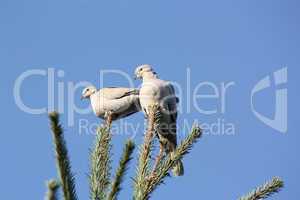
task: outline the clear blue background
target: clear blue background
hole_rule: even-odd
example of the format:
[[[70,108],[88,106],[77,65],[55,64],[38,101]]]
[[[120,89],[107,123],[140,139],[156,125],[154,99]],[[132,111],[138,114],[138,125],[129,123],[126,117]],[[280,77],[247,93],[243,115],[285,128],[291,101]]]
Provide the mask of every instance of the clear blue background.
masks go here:
[[[237,84],[228,91],[226,113],[207,116],[194,112],[180,114],[180,120],[187,119],[192,122],[195,118],[205,123],[221,117],[236,124],[236,134],[232,136],[220,136],[206,135],[185,159],[186,174],[183,178],[170,179],[154,193],[153,199],[234,199],[274,176],[281,176],[285,182],[285,189],[272,199],[299,199],[299,173],[300,169],[299,152],[299,95],[298,82],[300,58],[299,1],[293,0],[205,1],[188,0],[184,1],[162,1],[120,0],[116,1],[86,0],[44,0],[0,0],[0,60],[1,72],[0,85],[2,119],[0,145],[0,194],[2,199],[42,199],[45,192],[45,181],[56,176],[52,140],[49,130],[47,115],[31,115],[23,112],[16,106],[13,96],[14,81],[23,72],[29,69],[45,69],[52,67],[65,70],[65,77],[55,81],[77,82],[85,79],[96,84],[99,80],[98,72],[102,69],[119,69],[131,74],[138,63],[151,63],[162,78],[176,81],[186,87],[185,71],[188,66],[192,70],[192,89],[201,81],[211,81],[216,83],[233,81]],[[268,127],[255,118],[250,107],[250,92],[255,83],[265,76],[285,66],[289,69],[288,85],[289,93],[288,134],[283,134]],[[91,135],[78,135],[78,126],[70,127],[65,126],[67,143],[74,171],[76,175],[78,196],[82,199],[88,199],[88,184],[87,179],[89,150],[95,138]],[[26,104],[35,107],[45,106],[47,102],[47,80],[42,77],[36,77],[26,81],[22,87],[22,98]],[[274,108],[274,87],[259,96],[256,102],[257,109],[272,116]],[[129,136],[119,135],[114,138],[114,160],[118,159],[122,145]],[[119,199],[131,199],[132,181],[126,181]],[[113,77],[104,82],[108,86],[127,84],[126,81]],[[81,117],[97,123],[98,119],[90,115],[76,115],[75,125]],[[142,123],[143,119],[142,113],[129,118],[128,121]],[[79,101],[80,92],[78,90],[76,104],[83,107],[89,103]],[[138,144],[142,138],[141,132],[135,139]],[[61,122],[66,123],[67,117],[63,113]],[[134,171],[132,167],[127,176],[134,176]],[[207,102],[204,106],[215,106],[214,102]],[[186,103],[186,98],[180,100]]]

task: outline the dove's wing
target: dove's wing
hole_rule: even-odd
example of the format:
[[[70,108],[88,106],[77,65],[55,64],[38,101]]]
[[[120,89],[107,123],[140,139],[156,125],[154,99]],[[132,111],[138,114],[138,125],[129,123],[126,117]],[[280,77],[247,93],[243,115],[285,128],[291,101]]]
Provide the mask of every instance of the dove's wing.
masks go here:
[[[135,88],[122,88],[114,87],[111,87],[107,88],[103,88],[99,90],[100,95],[107,99],[119,99],[128,96],[133,95],[137,95],[139,94],[139,90]]]
[[[168,109],[171,119],[173,123],[176,123],[177,117],[177,104],[179,100],[175,95],[175,90],[172,84],[171,83],[167,83],[166,87],[163,89],[168,90],[165,92],[169,95],[168,96],[166,100],[167,109]]]
[[[138,89],[130,88],[103,88],[98,91],[98,92],[94,94],[90,97],[93,110],[97,116],[103,118],[106,112],[110,111],[113,112],[113,119],[116,119],[125,117],[137,112],[140,110],[139,98],[138,94],[139,90]]]

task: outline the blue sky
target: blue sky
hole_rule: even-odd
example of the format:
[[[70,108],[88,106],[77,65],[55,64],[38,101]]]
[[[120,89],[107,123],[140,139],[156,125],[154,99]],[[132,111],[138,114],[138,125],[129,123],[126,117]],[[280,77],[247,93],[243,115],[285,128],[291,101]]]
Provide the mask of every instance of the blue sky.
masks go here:
[[[296,127],[299,122],[299,96],[297,92],[300,59],[299,2],[291,0],[283,1],[276,0],[228,1],[198,1],[194,0],[180,1],[136,1],[68,0],[64,1],[50,0],[41,1],[35,0],[20,1],[10,0],[0,0],[0,28],[1,104],[3,122],[0,143],[0,155],[2,161],[0,167],[0,195],[6,199],[42,199],[45,192],[45,181],[56,176],[55,162],[51,137],[46,114],[34,115],[23,112],[15,102],[13,91],[16,79],[26,70],[53,68],[64,71],[64,77],[55,77],[55,108],[57,108],[58,97],[57,92],[58,82],[63,82],[66,96],[68,82],[88,81],[97,84],[99,80],[99,71],[105,69],[119,69],[131,75],[136,65],[143,63],[151,63],[161,78],[178,82],[183,88],[188,86],[186,72],[188,67],[191,72],[190,88],[192,93],[200,82],[211,82],[220,89],[222,83],[235,83],[226,93],[226,110],[223,114],[220,110],[221,99],[202,99],[198,102],[204,109],[217,109],[217,113],[209,115],[201,114],[192,105],[191,112],[186,112],[186,106],[179,117],[179,124],[185,120],[211,124],[219,120],[234,124],[235,135],[206,134],[184,160],[186,171],[186,176],[169,180],[154,193],[153,199],[221,199],[234,199],[274,176],[281,176],[285,182],[285,188],[272,199],[296,199],[299,194],[299,180],[300,162],[298,157],[300,136]],[[288,133],[281,133],[262,123],[251,111],[250,98],[251,90],[259,80],[284,67],[288,67],[288,83],[279,88],[288,88]],[[93,142],[94,136],[90,134],[79,134],[79,119],[87,119],[91,123],[101,123],[93,114],[75,114],[75,126],[67,126],[68,114],[68,99],[64,98],[65,107],[62,121],[65,125],[66,138],[74,171],[76,175],[78,196],[82,199],[88,199],[88,185],[87,178],[89,149]],[[35,76],[25,80],[21,88],[21,97],[25,104],[32,107],[42,107],[47,105],[47,78],[42,76]],[[255,109],[271,118],[274,114],[276,87],[273,85],[255,97]],[[114,161],[118,160],[123,144],[130,136],[123,134],[114,135]],[[107,76],[104,82],[105,86],[115,86],[128,85],[127,81],[113,74]],[[130,199],[132,181],[125,181],[119,199]],[[127,119],[128,122],[141,124],[144,116],[140,113]],[[80,93],[79,89],[75,94],[75,104],[79,107],[86,107],[89,103],[79,101]],[[181,100],[184,105],[193,98],[184,88]],[[133,138],[138,145],[142,139],[142,131]],[[210,94],[211,90],[204,88],[199,89],[199,93]],[[134,176],[134,171],[132,167],[127,177]],[[183,138],[181,129],[178,138]],[[136,87],[141,83],[135,81]]]

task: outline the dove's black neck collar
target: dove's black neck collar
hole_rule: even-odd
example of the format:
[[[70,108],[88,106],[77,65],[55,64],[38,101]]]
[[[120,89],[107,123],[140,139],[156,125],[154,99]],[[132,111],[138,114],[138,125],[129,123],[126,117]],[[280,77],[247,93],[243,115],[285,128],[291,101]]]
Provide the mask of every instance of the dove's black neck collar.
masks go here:
[[[154,79],[158,78],[158,76],[156,72],[152,71],[147,71],[149,72],[144,72],[143,75],[142,79],[143,77],[143,80]]]

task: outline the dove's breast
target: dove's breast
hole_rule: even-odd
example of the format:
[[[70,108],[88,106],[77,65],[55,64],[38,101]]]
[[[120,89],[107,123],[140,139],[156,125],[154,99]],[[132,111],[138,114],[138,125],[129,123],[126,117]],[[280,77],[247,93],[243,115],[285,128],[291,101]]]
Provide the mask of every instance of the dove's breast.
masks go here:
[[[160,104],[160,103],[163,98],[164,97],[162,92],[163,90],[163,85],[164,85],[162,81],[158,79],[154,79],[156,80],[146,81],[144,81],[140,90],[139,96],[140,98],[140,103],[142,108],[144,112],[148,113],[148,111],[147,111],[149,106],[155,104]]]
[[[92,109],[95,115],[101,118],[105,118],[104,117],[106,111],[105,106],[104,102],[105,104],[105,100],[102,95],[101,97],[99,94],[95,94],[90,97]]]

